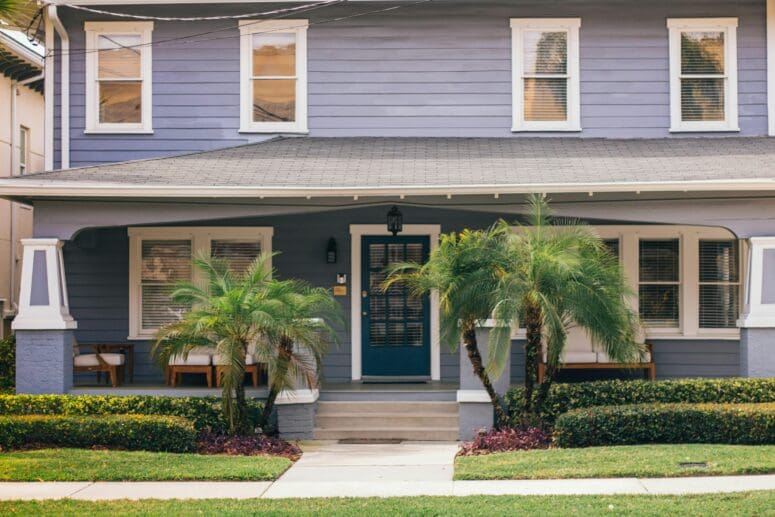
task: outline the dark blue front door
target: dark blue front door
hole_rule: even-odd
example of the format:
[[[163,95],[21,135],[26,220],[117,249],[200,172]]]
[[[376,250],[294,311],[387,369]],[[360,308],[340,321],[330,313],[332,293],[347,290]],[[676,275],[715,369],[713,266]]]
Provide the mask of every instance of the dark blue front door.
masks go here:
[[[396,262],[426,262],[429,250],[429,238],[421,236],[407,236],[387,237],[367,236],[362,238],[362,368],[364,377],[430,377],[430,332],[429,325],[430,305],[428,297],[412,297],[403,283],[394,284],[386,292],[381,289],[386,276],[385,267]]]

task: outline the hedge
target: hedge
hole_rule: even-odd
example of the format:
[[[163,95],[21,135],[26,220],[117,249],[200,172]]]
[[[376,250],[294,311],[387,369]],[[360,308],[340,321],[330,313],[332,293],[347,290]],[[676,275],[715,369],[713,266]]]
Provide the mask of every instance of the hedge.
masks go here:
[[[0,395],[0,415],[27,415],[36,414],[59,415],[100,415],[125,414],[179,416],[190,420],[198,431],[224,432],[229,428],[223,417],[220,399],[212,397],[199,398],[193,397],[146,396],[40,395]],[[248,415],[253,426],[258,424],[264,403],[254,400],[248,400]]]
[[[15,385],[15,340],[13,336],[8,337],[0,340],[0,390],[9,389],[13,388]]]
[[[0,449],[14,449],[31,445],[67,447],[90,447],[97,446],[120,449],[174,452],[191,452],[195,450],[198,433],[191,422],[181,417],[150,415],[107,415],[75,416],[53,415],[15,415],[13,416],[0,416]]]
[[[574,410],[559,416],[555,422],[554,439],[559,447],[580,447],[658,443],[707,443],[759,445],[775,443],[775,403],[759,404],[639,404],[623,406],[603,406]]]
[[[588,407],[648,403],[756,403],[775,402],[775,378],[729,378],[727,379],[691,379],[658,381],[618,380],[572,383],[557,383],[552,385],[543,415],[544,421],[550,424],[561,414],[571,410]],[[508,391],[505,398],[513,416],[519,415],[521,405],[522,387],[515,386]]]

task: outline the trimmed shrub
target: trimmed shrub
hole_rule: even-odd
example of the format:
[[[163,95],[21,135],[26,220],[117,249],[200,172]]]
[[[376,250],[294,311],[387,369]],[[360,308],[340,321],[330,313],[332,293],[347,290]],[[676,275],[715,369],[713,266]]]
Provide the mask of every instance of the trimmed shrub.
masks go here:
[[[619,380],[573,383],[553,383],[542,417],[547,424],[553,423],[558,415],[574,409],[598,406],[653,403],[756,403],[775,402],[775,378],[730,378],[726,379],[692,379],[657,381]],[[516,385],[508,391],[505,397],[513,417],[518,417],[523,389]]]
[[[498,430],[481,431],[472,441],[462,443],[458,455],[465,456],[481,455],[490,453],[522,450],[547,449],[551,443],[551,435],[539,428],[532,427],[527,429],[509,428]]]
[[[14,336],[10,336],[1,340],[0,341],[0,390],[10,389],[15,387],[15,341]]]
[[[16,415],[12,416],[0,416],[0,449],[14,449],[32,445],[87,448],[95,446],[120,449],[174,452],[180,453],[195,451],[197,432],[191,422],[181,417],[149,415],[110,415],[88,416],[36,415]]]
[[[555,422],[554,439],[559,447],[579,447],[660,443],[707,443],[759,445],[775,444],[775,403],[759,404],[639,404],[623,406],[603,406],[574,410],[559,416]]]
[[[82,395],[78,396],[60,395],[0,395],[0,415],[28,415],[35,414],[58,415],[104,415],[127,414],[180,416],[190,420],[198,431],[226,432],[228,426],[223,417],[220,399],[213,397],[197,398],[193,397],[145,396],[102,396]],[[248,416],[252,425],[258,425],[264,403],[252,399],[248,403]]]

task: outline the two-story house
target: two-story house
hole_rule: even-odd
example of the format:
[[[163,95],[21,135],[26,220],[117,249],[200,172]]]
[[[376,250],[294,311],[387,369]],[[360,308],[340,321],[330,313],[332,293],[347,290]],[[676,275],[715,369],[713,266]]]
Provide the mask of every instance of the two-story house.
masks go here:
[[[273,250],[278,274],[334,288],[350,319],[340,346],[326,355],[321,389],[301,389],[285,398],[281,411],[296,411],[299,437],[314,433],[300,424],[321,400],[407,400],[460,402],[460,430],[476,405],[487,403],[459,356],[439,344],[438,300],[414,300],[404,292],[384,293],[378,289],[386,263],[424,258],[443,232],[488,226],[500,217],[519,220],[527,193],[546,193],[558,213],[587,220],[617,253],[635,293],[657,377],[775,376],[775,139],[775,0],[676,0],[657,2],[626,0],[449,0],[335,1],[51,0],[44,5],[47,58],[46,74],[47,172],[0,181],[1,196],[34,206],[34,238],[26,241],[20,312],[16,320],[19,392],[95,393],[100,389],[73,385],[73,344],[108,343],[133,369],[118,393],[159,391],[165,377],[148,353],[155,331],[181,313],[167,298],[174,281],[193,277],[189,258],[204,251],[237,262]],[[568,363],[605,364],[608,359],[577,335],[563,359]],[[518,342],[513,351],[511,381],[521,381],[523,356]],[[397,235],[387,228],[388,213],[403,221]],[[425,385],[379,384],[395,381],[431,381]],[[337,429],[317,437],[339,437]],[[78,375],[77,384],[94,380]]]

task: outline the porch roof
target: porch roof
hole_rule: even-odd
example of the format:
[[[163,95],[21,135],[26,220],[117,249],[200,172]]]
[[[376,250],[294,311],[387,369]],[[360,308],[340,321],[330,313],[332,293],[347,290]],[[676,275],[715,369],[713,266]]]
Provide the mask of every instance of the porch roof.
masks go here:
[[[775,139],[763,137],[681,138],[627,140],[563,138],[358,138],[285,137],[230,148],[169,157],[44,172],[0,180],[0,196],[11,198],[82,197],[287,197],[306,196],[472,194],[545,192],[728,191],[775,190]]]

